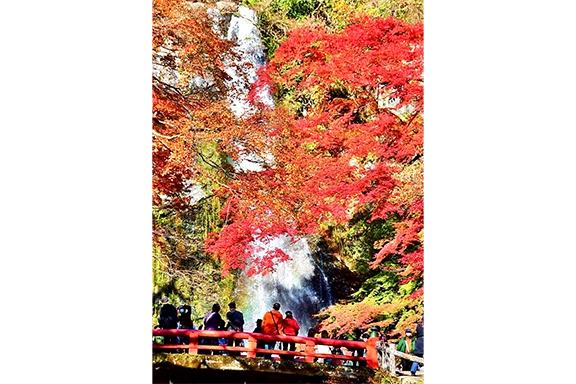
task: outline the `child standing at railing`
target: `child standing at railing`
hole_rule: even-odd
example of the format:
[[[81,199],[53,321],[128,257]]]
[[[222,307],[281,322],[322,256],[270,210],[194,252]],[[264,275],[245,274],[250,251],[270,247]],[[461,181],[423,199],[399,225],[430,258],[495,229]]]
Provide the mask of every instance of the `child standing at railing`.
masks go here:
[[[262,333],[262,319],[257,319],[256,323],[256,327],[253,331],[253,333]],[[262,348],[263,349],[265,348],[265,344],[263,341],[259,340],[257,342],[257,348],[260,349]],[[256,357],[264,357],[264,354],[260,353],[258,353],[257,352]]]

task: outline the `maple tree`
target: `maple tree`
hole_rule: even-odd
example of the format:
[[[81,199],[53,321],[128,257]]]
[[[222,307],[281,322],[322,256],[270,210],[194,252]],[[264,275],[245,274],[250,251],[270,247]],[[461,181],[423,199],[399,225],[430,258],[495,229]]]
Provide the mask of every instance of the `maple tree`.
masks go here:
[[[262,105],[255,114],[239,118],[230,111],[228,96],[230,84],[226,66],[234,65],[233,42],[221,36],[204,7],[191,8],[187,1],[153,0],[153,169],[154,241],[156,260],[178,275],[178,265],[198,266],[207,260],[197,258],[206,252],[221,260],[222,275],[249,267],[248,274],[269,272],[289,257],[279,249],[272,249],[263,257],[254,258],[259,243],[280,235],[333,237],[337,230],[350,235],[357,230],[360,216],[370,226],[388,228],[369,241],[368,266],[378,272],[371,281],[386,278],[400,291],[397,296],[384,300],[369,294],[352,304],[339,304],[318,315],[326,328],[346,332],[351,319],[358,319],[360,324],[401,325],[419,316],[423,292],[423,29],[421,24],[408,24],[392,18],[363,17],[355,20],[340,33],[331,34],[320,28],[303,28],[292,31],[259,74],[259,79],[250,93],[252,102],[257,104],[257,96],[266,86],[272,89],[276,102],[272,109]],[[249,158],[259,166],[254,170],[243,169],[237,165]],[[205,248],[197,246],[206,239]]]
[[[422,184],[423,136],[423,29],[421,24],[408,24],[395,19],[363,17],[356,20],[339,34],[329,34],[318,28],[305,28],[292,31],[259,74],[259,79],[252,92],[253,96],[265,86],[271,86],[276,100],[276,108],[272,110],[263,109],[250,129],[267,138],[260,148],[254,147],[260,158],[269,158],[258,172],[245,172],[230,182],[230,188],[238,192],[229,199],[224,210],[228,223],[221,232],[210,237],[207,250],[222,259],[228,268],[245,268],[254,250],[254,240],[271,239],[279,234],[304,235],[317,234],[328,236],[327,228],[349,225],[356,215],[367,215],[367,221],[388,220],[394,228],[393,235],[374,241],[373,247],[378,249],[369,266],[374,269],[394,269],[398,264],[403,266],[398,284],[405,285],[415,281],[415,289],[405,300],[421,302],[423,293],[423,193]],[[279,250],[273,250],[267,259],[252,263],[252,273],[265,273],[288,256]],[[395,258],[394,262],[386,266],[386,260]],[[390,305],[390,310],[396,310],[400,305]]]
[[[221,267],[218,260],[205,253],[202,246],[209,232],[218,230],[222,223],[219,214],[225,199],[220,189],[231,190],[226,181],[234,177],[234,169],[229,160],[238,156],[238,144],[249,150],[253,145],[248,138],[259,139],[254,135],[247,135],[249,122],[238,118],[229,110],[228,93],[233,91],[228,72],[234,68],[238,76],[237,87],[248,81],[245,69],[235,67],[234,43],[221,34],[223,19],[234,10],[224,8],[220,9],[221,21],[210,12],[210,6],[184,1],[154,0],[152,12],[152,58],[153,62],[152,85],[152,173],[154,284],[158,295],[163,288],[187,292],[186,296],[191,298],[191,290],[201,292],[201,298],[208,303],[216,298],[215,286],[228,284],[220,278]]]
[[[237,65],[237,55],[233,50],[235,43],[224,36],[221,32],[225,17],[232,9],[220,9],[220,18],[209,13],[210,7],[203,4],[184,1],[153,0],[153,65],[152,88],[153,115],[153,203],[157,206],[168,205],[182,209],[190,205],[190,191],[194,182],[208,181],[225,187],[226,181],[234,171],[227,157],[235,160],[243,153],[238,146],[244,147],[243,151],[250,151],[261,139],[247,127],[248,121],[236,117],[230,109],[228,96],[234,89],[248,84],[247,69]],[[233,84],[229,73],[233,69],[239,78]]]
[[[261,198],[259,188],[273,188],[270,183],[263,184],[259,181],[267,173],[245,171],[237,165],[254,154],[261,154],[260,160],[267,157],[265,150],[269,145],[267,129],[263,128],[267,123],[262,114],[236,116],[230,108],[230,94],[240,91],[249,83],[249,65],[239,65],[235,42],[225,37],[226,17],[237,11],[234,7],[195,3],[185,1],[153,0],[152,140],[153,248],[156,291],[161,287],[182,292],[198,291],[204,303],[211,303],[217,292],[206,287],[220,285],[220,294],[229,288],[229,273],[244,268],[256,249],[254,242],[258,238],[259,227],[266,236],[284,233],[296,234],[289,224],[279,219],[269,220],[272,215],[265,204],[253,204]],[[253,265],[251,273],[260,273],[272,269],[288,255],[273,249],[269,255]],[[204,249],[204,241],[208,246],[217,238],[219,247]],[[251,213],[244,218],[233,213],[243,211]],[[282,196],[281,188],[275,188],[276,196]]]

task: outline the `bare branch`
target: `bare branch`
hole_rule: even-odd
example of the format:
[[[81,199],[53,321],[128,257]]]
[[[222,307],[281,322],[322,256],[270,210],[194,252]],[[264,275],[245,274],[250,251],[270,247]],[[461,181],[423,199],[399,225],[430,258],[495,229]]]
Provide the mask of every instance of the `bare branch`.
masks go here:
[[[153,129],[152,128],[152,133],[157,136],[170,140],[175,138],[182,137],[182,135],[178,134],[179,135],[167,136],[163,135],[159,133]],[[171,126],[173,126],[169,124],[169,123],[158,120],[160,122],[167,125]]]

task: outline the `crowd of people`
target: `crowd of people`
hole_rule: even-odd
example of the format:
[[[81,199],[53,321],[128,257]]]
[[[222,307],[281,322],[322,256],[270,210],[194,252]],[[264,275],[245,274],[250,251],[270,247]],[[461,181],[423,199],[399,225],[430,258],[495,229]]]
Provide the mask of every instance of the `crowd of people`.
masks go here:
[[[281,305],[277,301],[269,311],[265,312],[261,319],[256,320],[256,326],[252,332],[273,335],[299,336],[300,327],[291,310],[286,311],[284,317],[280,311]],[[228,304],[229,309],[225,316],[226,320],[220,315],[221,306],[217,303],[213,304],[210,312],[204,317],[203,322],[197,329],[212,330],[224,330],[240,332],[244,331],[244,314],[236,308],[236,303],[233,301]],[[191,305],[182,305],[177,308],[170,304],[168,297],[164,296],[160,301],[161,305],[157,327],[164,329],[196,329],[191,316]],[[414,356],[423,357],[424,332],[422,323],[417,323],[415,336],[410,328],[405,329],[405,335],[398,342],[397,350]],[[365,356],[367,350],[360,348],[343,348],[319,344],[314,347],[317,354]],[[296,351],[296,342],[259,341],[257,343],[257,349]],[[204,345],[223,345],[239,347],[243,345],[243,340],[231,338],[218,338],[202,337],[199,342]],[[366,365],[366,361],[356,361],[327,358],[316,358],[315,362],[335,365],[344,364],[362,366]],[[401,359],[399,368],[404,371],[410,371],[413,376],[417,371],[423,369],[423,365],[406,359]],[[186,337],[165,337],[164,344],[188,344],[190,340]],[[330,335],[324,329],[320,333],[314,328],[309,328],[307,336],[329,339]],[[353,341],[367,341],[370,336],[356,328],[352,332]],[[199,354],[224,353],[233,356],[240,356],[240,352],[236,351],[220,352],[200,349]],[[379,327],[373,327],[372,336],[376,336],[384,342],[386,338]],[[279,357],[284,360],[291,360],[295,357],[290,354],[283,354]],[[257,353],[257,357],[273,358],[271,353]],[[280,348],[276,348],[277,343],[280,344]]]
[[[396,349],[401,352],[423,358],[424,354],[424,328],[422,323],[418,323],[416,329],[415,337],[409,327],[405,331],[405,336],[400,339]],[[416,376],[416,371],[423,369],[423,364],[415,362],[402,358],[399,367],[402,371],[410,371],[412,376]]]

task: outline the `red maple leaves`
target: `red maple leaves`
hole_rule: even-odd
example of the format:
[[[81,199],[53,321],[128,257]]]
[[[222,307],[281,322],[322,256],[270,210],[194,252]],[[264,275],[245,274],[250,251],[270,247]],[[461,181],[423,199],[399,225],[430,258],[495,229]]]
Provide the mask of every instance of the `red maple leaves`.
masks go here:
[[[257,154],[273,158],[263,171],[238,173],[230,185],[239,194],[233,211],[228,211],[228,225],[211,244],[209,250],[216,253],[228,264],[240,267],[247,261],[247,256],[238,248],[247,247],[255,237],[247,237],[246,233],[256,233],[261,237],[277,235],[284,231],[296,234],[319,233],[324,225],[346,225],[358,212],[369,210],[371,219],[397,217],[395,238],[387,239],[372,264],[375,269],[390,254],[402,255],[400,262],[409,267],[406,280],[423,277],[423,200],[422,177],[423,133],[423,29],[421,24],[410,25],[395,19],[364,18],[358,20],[340,34],[329,35],[320,30],[304,29],[293,31],[287,40],[282,43],[267,66],[259,71],[260,78],[250,95],[268,85],[274,92],[277,106],[274,110],[262,110],[257,120],[264,123],[251,125],[251,133],[268,139]]]
[[[360,18],[339,34],[328,34],[318,29],[296,29],[278,48],[268,64],[259,70],[259,78],[248,96],[256,104],[258,92],[270,88],[277,104],[273,110],[264,106],[254,115],[240,120],[231,113],[226,96],[227,75],[224,61],[231,62],[231,42],[215,33],[207,16],[195,17],[184,2],[153,0],[153,43],[155,70],[153,77],[153,201],[155,206],[169,206],[176,209],[190,209],[190,183],[195,182],[226,203],[221,213],[222,231],[208,235],[205,250],[222,260],[224,273],[251,265],[250,273],[266,273],[289,256],[278,249],[270,249],[267,256],[254,257],[261,243],[283,234],[294,236],[317,234],[324,235],[326,227],[347,225],[360,213],[368,213],[369,220],[392,219],[396,230],[392,238],[379,239],[375,245],[379,250],[371,264],[373,268],[380,268],[391,255],[399,255],[404,282],[423,278],[423,197],[422,178],[423,139],[423,28],[421,24],[407,24],[392,18]],[[257,172],[239,168],[237,164],[248,156],[252,156],[261,168]]]

